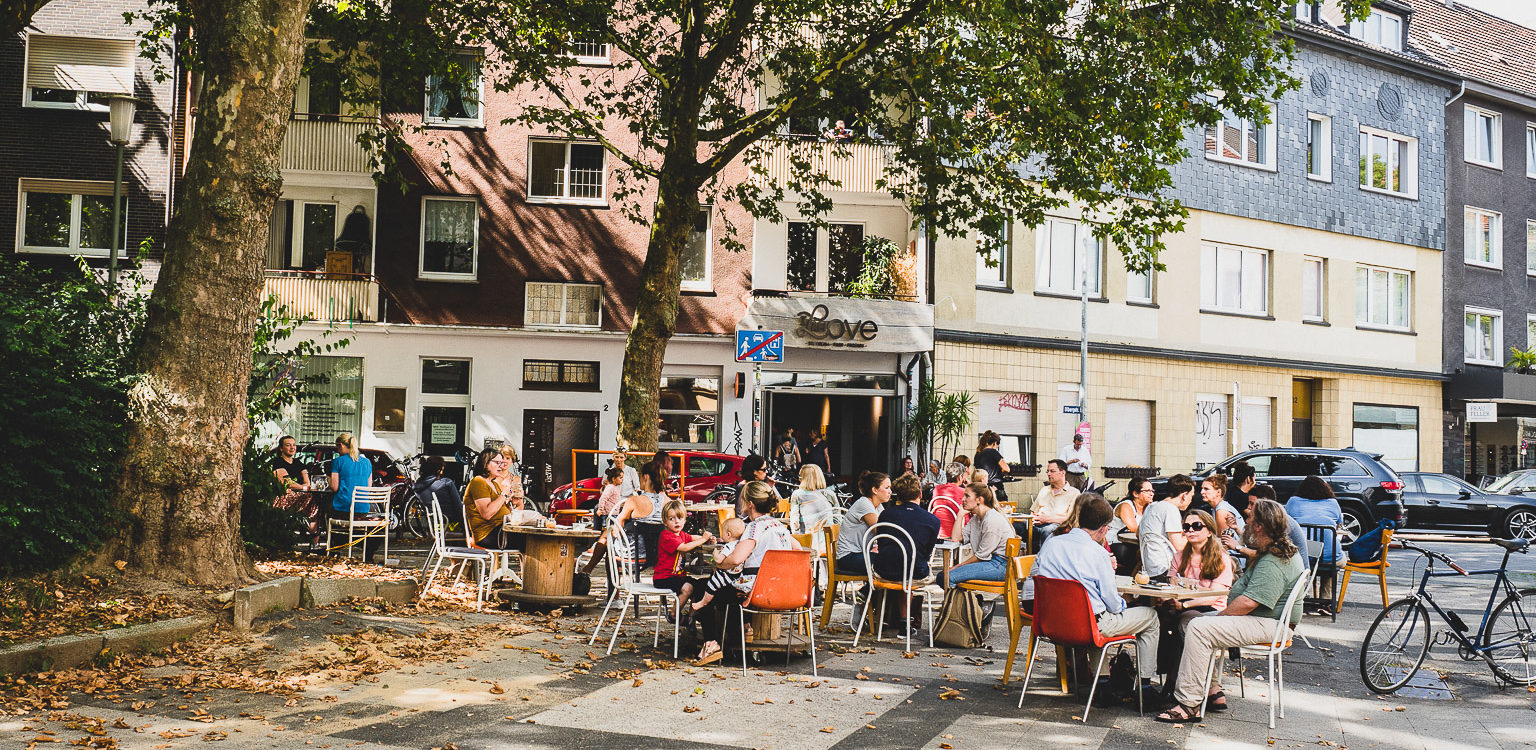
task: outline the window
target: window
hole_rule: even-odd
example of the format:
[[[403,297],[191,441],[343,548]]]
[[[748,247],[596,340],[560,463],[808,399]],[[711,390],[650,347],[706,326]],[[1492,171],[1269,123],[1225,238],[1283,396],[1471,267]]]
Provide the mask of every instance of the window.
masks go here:
[[[1331,171],[1332,147],[1331,136],[1331,117],[1315,114],[1308,114],[1307,169],[1307,177],[1322,181],[1331,181],[1332,176]]]
[[[306,55],[308,70],[300,79],[295,92],[293,111],[294,119],[337,120],[342,113],[341,84],[341,66],[334,61],[322,59],[316,50],[310,49]]]
[[[1466,363],[1502,366],[1503,360],[1502,321],[1502,313],[1496,310],[1467,307],[1465,311],[1464,344],[1464,359]]]
[[[523,388],[533,390],[565,390],[596,391],[600,390],[599,372],[599,361],[586,361],[523,360]]]
[[[1268,253],[1262,250],[1212,245],[1202,245],[1202,289],[1201,310],[1252,315],[1268,315]]]
[[[1526,172],[1528,177],[1536,178],[1536,124],[1528,124],[1525,131],[1526,147]]]
[[[679,260],[681,267],[682,291],[712,291],[712,206],[702,206],[691,229],[687,243],[682,252]]]
[[[990,255],[983,255],[978,241],[977,254],[977,275],[976,284],[981,287],[1006,289],[1010,287],[1010,278],[1012,247],[1011,221],[1006,220],[995,231],[993,239],[995,244],[990,248]]]
[[[841,292],[858,279],[863,272],[863,245],[865,237],[863,224],[830,224],[828,228],[828,269],[827,292]]]
[[[1084,291],[1093,296],[1100,296],[1102,288],[1102,242],[1093,236],[1088,226],[1075,221],[1050,218],[1037,230],[1036,291],[1077,295]]]
[[[478,202],[473,198],[443,197],[423,197],[422,209],[421,245],[419,263],[419,278],[426,279],[463,281],[476,279],[477,269]]]
[[[426,85],[427,96],[425,122],[429,124],[467,126],[479,126],[483,124],[482,114],[483,88],[480,56],[475,53],[461,53],[453,56],[453,69],[448,73],[429,76]]]
[[[44,180],[22,179],[21,184],[22,211],[20,215],[19,250],[25,252],[105,257],[110,253],[113,183],[71,180]],[[120,251],[127,249],[127,195],[121,202],[122,211],[120,219],[123,233],[119,247]]]
[[[1527,349],[1536,348],[1536,315],[1527,314]]]
[[[1314,454],[1292,454],[1282,453],[1273,455],[1268,470],[1268,476],[1279,477],[1304,477],[1310,475],[1325,475],[1326,473],[1318,456]]]
[[[658,445],[667,449],[680,448],[711,449],[718,448],[719,376],[700,377],[688,375],[664,374],[661,379],[659,395]]]
[[[1398,51],[1403,50],[1403,21],[1401,16],[1372,7],[1368,17],[1362,21],[1351,21],[1349,29],[1350,36],[1375,45]]]
[[[817,229],[814,224],[801,222],[790,222],[788,226],[787,265],[787,286],[790,291],[816,291],[817,247]]]
[[[598,327],[601,321],[601,287],[593,284],[538,282],[527,282],[525,298],[525,326]]]
[[[54,36],[29,34],[27,38],[25,84],[23,91],[23,106],[47,108],[82,109],[103,111],[107,109],[105,98],[112,95],[130,95],[133,90],[136,44],[134,40]]]
[[[1224,109],[1222,121],[1206,129],[1205,146],[1207,158],[1237,164],[1273,170],[1275,166],[1275,151],[1276,133],[1273,122],[1260,123],[1240,117],[1233,112]]]
[[[1526,237],[1527,247],[1527,271],[1529,275],[1536,275],[1536,221],[1531,220],[1527,220],[1527,233]]]
[[[1464,109],[1464,129],[1465,161],[1495,168],[1501,168],[1501,118],[1498,114],[1466,105]]]
[[[1353,424],[1352,445],[1359,450],[1382,455],[1382,463],[1397,472],[1413,472],[1419,469],[1419,421],[1417,408],[1356,403],[1353,407]],[[1433,475],[1423,475],[1427,488],[1432,486]],[[1460,492],[1460,487],[1452,485],[1451,493]],[[1370,476],[1362,467],[1357,475]]]
[[[687,476],[691,479],[705,477],[724,476],[731,471],[732,463],[723,459],[717,459],[700,456],[689,456],[687,466]]]
[[[1358,266],[1356,274],[1356,321],[1359,326],[1406,330],[1410,328],[1411,284],[1411,275],[1405,271],[1367,266]]]
[[[1302,321],[1321,322],[1325,319],[1324,306],[1326,297],[1324,259],[1305,256],[1303,260]]]
[[[605,203],[605,155],[603,147],[598,144],[543,140],[530,141],[530,158],[528,194],[530,202],[568,202],[600,205]]]
[[[1127,302],[1150,304],[1154,301],[1153,270],[1143,272],[1127,271]]]
[[[610,48],[608,43],[597,40],[597,35],[593,34],[591,39],[579,39],[572,42],[570,46],[571,55],[576,58],[578,63],[590,65],[605,65],[610,63]]]
[[[293,224],[290,262],[294,268],[318,269],[325,266],[326,254],[334,249],[337,235],[337,204],[300,201],[292,201],[296,220]]]
[[[452,395],[469,395],[471,361],[459,359],[422,359],[422,393],[427,394]]]
[[[1384,192],[1410,197],[1416,197],[1416,185],[1417,139],[1407,137],[1367,127],[1361,127],[1360,178],[1362,189]]]
[[[1501,214],[1469,206],[1465,208],[1464,223],[1464,259],[1467,264],[1496,268],[1501,268],[1502,249]]]
[[[1300,0],[1294,4],[1293,13],[1296,21],[1311,22],[1313,19],[1313,0]]]

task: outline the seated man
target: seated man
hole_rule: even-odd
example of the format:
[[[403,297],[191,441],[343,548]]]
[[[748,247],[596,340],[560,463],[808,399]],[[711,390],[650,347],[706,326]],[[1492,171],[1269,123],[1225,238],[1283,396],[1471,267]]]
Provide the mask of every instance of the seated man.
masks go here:
[[[933,489],[933,497],[929,511],[940,520],[940,538],[948,540],[960,540],[967,517],[963,505],[964,487],[961,483],[966,468],[958,463],[950,463],[945,472],[945,482],[937,485]]]
[[[1143,682],[1143,691],[1151,692],[1147,685],[1156,674],[1159,634],[1159,620],[1156,610],[1150,607],[1129,607],[1118,592],[1112,558],[1105,547],[1110,523],[1114,515],[1108,501],[1096,493],[1088,493],[1079,508],[1078,527],[1052,535],[1046,540],[1034,563],[1032,577],[1074,580],[1082,584],[1086,590],[1101,633],[1106,636],[1135,634],[1138,673]]]
[[[430,504],[435,499],[438,507],[446,520],[456,532],[463,519],[463,507],[458,489],[451,479],[444,476],[445,462],[441,456],[428,456],[423,460],[419,477],[412,487],[412,492],[425,503]]]
[[[1034,527],[1034,544],[1037,550],[1043,543],[1070,514],[1080,491],[1067,484],[1067,474],[1066,463],[1060,459],[1051,459],[1047,465],[1046,473],[1047,483],[1038,493],[1030,510]],[[1027,529],[1018,528],[1019,536],[1026,537]]]

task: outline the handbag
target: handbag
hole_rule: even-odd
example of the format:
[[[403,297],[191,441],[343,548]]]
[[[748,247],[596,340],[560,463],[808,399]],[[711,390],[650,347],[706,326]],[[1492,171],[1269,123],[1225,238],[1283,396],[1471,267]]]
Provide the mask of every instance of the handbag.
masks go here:
[[[939,617],[934,626],[933,637],[935,643],[966,649],[977,648],[985,643],[984,612],[979,592],[957,588],[951,588],[946,590],[940,609]]]

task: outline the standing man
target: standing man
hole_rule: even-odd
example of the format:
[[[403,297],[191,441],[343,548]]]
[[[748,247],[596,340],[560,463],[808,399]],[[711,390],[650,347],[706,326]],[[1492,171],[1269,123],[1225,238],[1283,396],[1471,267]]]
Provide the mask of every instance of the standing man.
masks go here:
[[[1151,503],[1143,512],[1137,533],[1142,562],[1141,572],[1154,579],[1166,578],[1177,555],[1183,551],[1187,543],[1183,531],[1183,513],[1189,506],[1194,496],[1194,483],[1187,475],[1179,474],[1170,478],[1166,485],[1167,495],[1162,499]]]
[[[1079,434],[1074,434],[1071,445],[1062,448],[1059,458],[1066,464],[1067,482],[1075,489],[1082,490],[1086,485],[1087,477],[1092,465],[1090,451],[1085,447],[1083,436]]]
[[[1052,459],[1048,462],[1046,471],[1047,483],[1038,493],[1030,510],[1034,527],[1033,537],[1036,549],[1043,545],[1045,539],[1051,535],[1059,525],[1067,519],[1075,504],[1079,491],[1066,483],[1067,474],[1065,461],[1061,459]]]
[[[829,447],[822,431],[812,432],[811,439],[811,444],[805,452],[804,463],[816,465],[820,467],[829,486],[834,482],[834,475],[831,470]]]

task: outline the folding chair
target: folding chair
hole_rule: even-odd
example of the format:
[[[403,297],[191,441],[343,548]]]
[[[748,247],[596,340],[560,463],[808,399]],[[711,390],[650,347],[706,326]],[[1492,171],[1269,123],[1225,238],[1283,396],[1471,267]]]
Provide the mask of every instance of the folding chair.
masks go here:
[[[1283,655],[1285,650],[1291,646],[1294,629],[1290,627],[1289,613],[1306,590],[1311,573],[1309,569],[1300,577],[1287,598],[1281,612],[1285,614],[1277,620],[1273,637],[1266,643],[1242,645],[1238,650],[1240,695],[1245,696],[1244,671],[1241,656],[1265,656],[1268,660],[1269,729],[1274,729],[1276,725],[1276,710],[1278,706],[1280,718],[1284,718],[1283,692]],[[1208,666],[1204,692],[1208,698],[1217,663],[1225,649],[1213,650],[1213,657]],[[1202,703],[1201,714],[1205,712],[1206,706]]]
[[[486,552],[490,554],[494,563],[490,578],[493,583],[502,577],[508,577],[514,585],[522,586],[522,579],[518,572],[511,567],[511,560],[512,550],[493,549],[480,546],[475,539],[470,524],[466,521],[463,525],[467,544],[469,548]]]
[[[673,610],[674,641],[673,658],[677,659],[680,613],[680,602],[674,591],[639,581],[633,543],[622,530],[615,529],[615,533],[610,534],[606,562],[611,592],[598,623],[589,639],[589,646],[594,642],[613,603],[620,598],[623,602],[606,652],[611,655],[631,601],[635,601],[636,617],[640,617],[641,598],[656,597],[658,606],[653,637],[653,648],[658,646],[660,629],[664,616],[664,609],[670,599]]]
[[[428,506],[428,523],[432,535],[433,545],[428,557],[434,563],[418,596],[419,600],[426,595],[444,561],[473,562],[477,564],[478,574],[476,578],[477,602],[476,611],[482,610],[483,603],[489,592],[491,566],[493,562],[491,553],[487,550],[448,546],[446,542],[446,520],[435,498]]]
[[[799,616],[810,639],[810,651],[814,676],[818,676],[814,635],[815,628],[810,627],[810,614],[814,608],[813,601],[814,576],[812,564],[812,550],[772,550],[765,552],[748,599],[738,609],[742,625],[740,630],[744,673],[747,668],[746,652],[745,621],[746,614],[791,614]],[[786,664],[793,646],[793,638],[786,635]]]
[[[1033,626],[1025,675],[1018,706],[1022,706],[1032,672],[1035,642],[1043,638],[1059,647],[1091,648],[1099,650],[1098,666],[1088,679],[1091,686],[1082,720],[1086,725],[1098,680],[1109,646],[1118,646],[1117,653],[1123,651],[1126,644],[1135,647],[1135,634],[1108,637],[1100,632],[1086,589],[1079,581],[1036,576],[1035,581],[1035,601]],[[1143,709],[1140,678],[1136,681],[1139,713]]]
[[[872,600],[876,591],[901,591],[905,597],[908,616],[906,623],[906,651],[911,652],[911,631],[910,616],[914,589],[925,587],[933,581],[932,576],[915,580],[912,575],[915,551],[915,544],[906,530],[892,523],[880,522],[870,527],[863,544],[863,554]],[[904,577],[900,580],[889,580],[875,576],[871,555],[873,548],[882,539],[900,547]],[[866,601],[863,613],[859,615],[853,646],[857,648],[860,635],[873,601]],[[883,636],[884,615],[888,597],[882,597],[878,624],[873,627],[877,641]],[[932,609],[925,603],[923,607],[928,624],[929,646],[932,649]]]
[[[388,561],[389,509],[392,487],[354,487],[345,519],[334,517],[327,520],[326,547],[333,550],[332,535],[345,532],[347,536],[346,556],[350,560],[357,541],[372,536],[382,536],[384,543],[384,559]],[[358,513],[359,505],[363,507],[363,513]],[[366,549],[361,556],[366,560]]]
[[[1379,580],[1383,608],[1389,606],[1390,602],[1387,582],[1385,578],[1385,569],[1391,565],[1387,561],[1387,556],[1393,534],[1393,529],[1387,528],[1382,531],[1382,544],[1380,557],[1376,561],[1363,563],[1350,562],[1346,561],[1343,567],[1343,575],[1335,605],[1335,612],[1341,606],[1347,592],[1351,574],[1357,572],[1364,574],[1377,576]]]

